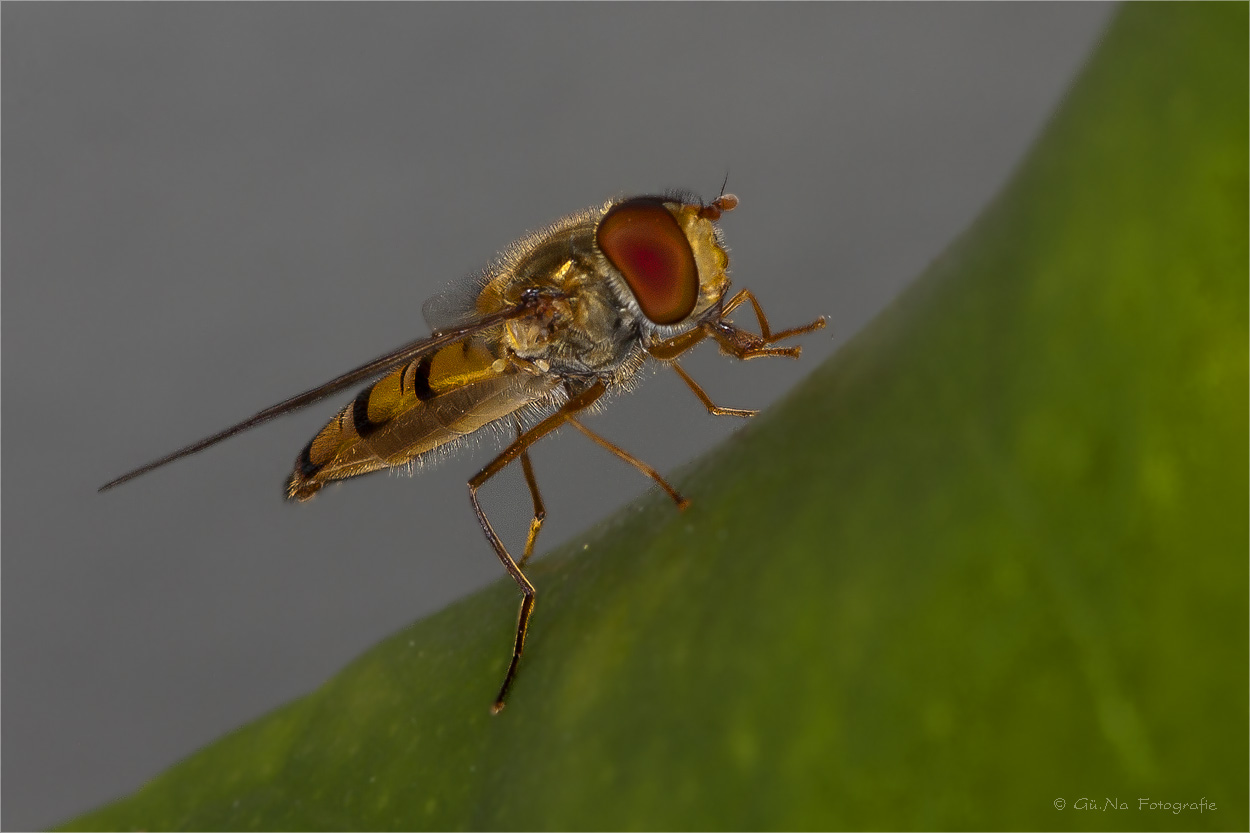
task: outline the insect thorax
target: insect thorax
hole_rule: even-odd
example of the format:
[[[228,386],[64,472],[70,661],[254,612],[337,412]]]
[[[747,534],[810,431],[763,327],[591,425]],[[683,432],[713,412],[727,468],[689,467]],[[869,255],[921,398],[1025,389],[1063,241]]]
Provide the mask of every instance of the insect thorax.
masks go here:
[[[480,297],[505,305],[514,303],[527,288],[549,292],[538,314],[507,324],[507,345],[515,355],[547,371],[566,377],[597,377],[611,384],[622,384],[643,362],[640,314],[628,304],[613,270],[594,245],[594,230],[598,212],[569,217],[554,227],[521,240],[498,264]]]
[[[691,247],[699,276],[698,301],[688,318],[673,325],[657,325],[644,315],[625,278],[598,247],[596,230],[613,202],[565,218],[516,242],[484,277],[477,312],[487,314],[517,303],[524,291],[536,289],[550,293],[539,314],[508,323],[505,344],[514,355],[569,381],[599,379],[613,386],[625,385],[646,360],[645,346],[685,332],[715,310],[728,286],[726,268],[728,260],[715,224],[699,216],[699,205],[669,205]]]

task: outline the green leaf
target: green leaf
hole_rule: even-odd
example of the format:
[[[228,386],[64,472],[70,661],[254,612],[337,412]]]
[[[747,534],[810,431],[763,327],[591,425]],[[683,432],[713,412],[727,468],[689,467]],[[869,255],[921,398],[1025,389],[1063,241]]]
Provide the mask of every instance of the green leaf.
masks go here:
[[[503,672],[517,598],[511,582],[500,583],[384,641],[317,691],[195,754],[130,797],[74,821],[70,828],[264,828],[1028,828],[1247,828],[1247,456],[1247,5],[1128,5],[1005,194],[897,303],[790,396],[677,479],[695,504],[681,515],[656,492],[595,531],[588,544],[541,559],[530,572],[540,591],[526,658],[506,711],[494,718],[487,707]],[[1141,808],[1138,800],[1215,803],[1215,808]]]

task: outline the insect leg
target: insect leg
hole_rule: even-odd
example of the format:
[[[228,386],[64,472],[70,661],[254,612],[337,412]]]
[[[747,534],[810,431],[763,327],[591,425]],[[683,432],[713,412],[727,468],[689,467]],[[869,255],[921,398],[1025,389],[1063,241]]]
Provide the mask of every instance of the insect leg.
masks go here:
[[[579,430],[595,442],[628,463],[632,465],[644,474],[656,481],[676,504],[679,509],[684,510],[689,506],[689,500],[685,498],[679,493],[653,468],[589,429],[571,416],[566,421]]]
[[[697,396],[710,413],[714,415],[728,415],[742,417],[751,417],[759,412],[755,410],[728,408],[715,405],[708,395],[703,390],[684,370],[674,361],[669,364]]]
[[[472,478],[468,482],[471,503],[480,526],[500,561],[521,590],[522,598],[512,656],[502,685],[491,711],[496,714],[503,709],[506,695],[515,677],[523,648],[529,619],[533,611],[536,591],[507,550],[489,522],[478,501],[477,492],[482,485],[513,461],[524,454],[528,447],[569,420],[573,414],[589,406],[605,392],[605,384],[597,380],[592,386],[570,398],[561,408],[528,431],[521,434],[514,442]]]
[[[743,289],[727,302],[720,317],[702,324],[700,328],[716,339],[723,352],[742,360],[746,360],[766,356],[781,356],[797,358],[802,350],[799,346],[783,348],[770,346],[776,342],[825,327],[825,319],[821,317],[806,325],[773,333],[757,300],[750,290]],[[740,328],[727,320],[725,316],[744,302],[750,300],[761,328],[759,335]]]
[[[524,475],[533,501],[534,511],[522,557],[518,566],[523,569],[533,553],[537,537],[545,519],[545,508],[539,491],[529,455],[527,449],[521,453],[521,462]],[[523,434],[519,421],[517,427],[518,441]]]
[[[668,362],[711,414],[750,417],[758,412],[748,409],[728,408],[716,405],[695,381],[675,362],[676,358],[696,346],[709,335],[719,342],[724,352],[743,360],[765,356],[797,357],[801,351],[799,347],[782,348],[770,347],[774,342],[823,328],[826,320],[820,318],[810,324],[776,333],[772,333],[762,309],[751,290],[743,289],[732,297],[725,305],[718,318],[690,331],[647,347],[648,353],[659,360]],[[763,335],[757,335],[741,329],[725,319],[727,315],[746,301],[751,301]]]
[[[688,332],[649,346],[646,349],[649,354],[662,361],[669,361],[693,348],[709,335],[708,331],[701,328],[697,328]]]
[[[742,289],[727,301],[719,317],[691,331],[647,347],[647,353],[662,361],[671,361],[695,346],[708,336],[714,337],[720,344],[724,352],[743,360],[765,356],[799,357],[800,347],[779,348],[770,346],[777,342],[820,329],[825,326],[825,319],[821,317],[806,325],[773,333],[759,302],[749,289]],[[757,335],[741,329],[726,320],[726,316],[747,301],[751,303],[762,332]],[[708,410],[718,413],[712,406]]]
[[[806,325],[785,330],[775,334],[771,332],[767,319],[757,299],[749,289],[742,289],[731,298],[725,305],[722,317],[728,314],[745,301],[749,300],[752,305],[761,329],[761,336],[764,344],[771,344],[823,328],[826,324],[823,316]]]

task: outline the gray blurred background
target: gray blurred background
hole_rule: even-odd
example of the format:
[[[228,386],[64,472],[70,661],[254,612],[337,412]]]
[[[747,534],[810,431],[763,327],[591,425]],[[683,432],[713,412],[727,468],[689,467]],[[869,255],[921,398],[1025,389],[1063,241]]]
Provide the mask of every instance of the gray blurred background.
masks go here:
[[[349,393],[99,496],[100,483],[426,332],[421,302],[531,228],[611,196],[685,186],[714,197],[725,175],[743,204],[724,220],[736,285],[753,288],[778,327],[829,315],[830,329],[805,339],[802,361],[735,363],[707,345],[683,364],[723,406],[767,407],[864,325],[961,231],[1003,184],[1088,54],[1112,11],[1105,5],[802,5],[4,4],[3,61],[3,828],[45,827],[127,792],[206,742],[317,686],[372,643],[504,574],[474,523],[464,483],[492,454],[483,446],[410,480],[381,475],[326,489],[312,504],[284,504],[281,488],[297,452]],[[672,372],[661,373],[589,424],[664,472],[704,452],[737,427],[734,419],[710,417]],[[573,537],[650,486],[574,431],[537,445],[533,458],[549,511],[540,552]],[[515,548],[523,538],[529,501],[518,472],[506,472],[483,491],[485,505]]]

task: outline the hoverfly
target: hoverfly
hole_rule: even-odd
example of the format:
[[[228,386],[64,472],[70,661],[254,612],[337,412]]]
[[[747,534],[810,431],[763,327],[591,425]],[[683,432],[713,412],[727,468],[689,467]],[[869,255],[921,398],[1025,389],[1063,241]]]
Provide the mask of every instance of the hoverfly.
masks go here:
[[[718,406],[678,364],[677,358],[709,337],[728,355],[744,360],[765,356],[799,357],[800,347],[775,347],[775,343],[823,328],[825,319],[773,333],[755,295],[746,288],[729,297],[728,257],[717,221],[739,201],[724,192],[708,204],[684,192],[609,201],[566,217],[517,241],[475,279],[468,294],[436,296],[422,309],[435,331],[323,384],[263,410],[248,419],[118,477],[99,489],[105,490],[364,381],[380,377],[357,394],[301,451],[285,488],[288,499],[309,500],[327,483],[387,468],[409,466],[488,427],[516,430],[516,439],[468,482],[470,502],[483,533],[522,594],[511,659],[491,711],[500,711],[518,670],[536,591],[523,572],[546,515],[527,449],[566,423],[653,479],[682,510],[689,504],[657,471],[586,427],[577,417],[610,392],[626,389],[649,357],[671,366],[711,414],[749,417],[755,411]],[[514,559],[496,533],[477,500],[480,487],[519,457],[535,509],[520,560]],[[729,321],[729,314],[749,301],[761,332],[745,331]]]

